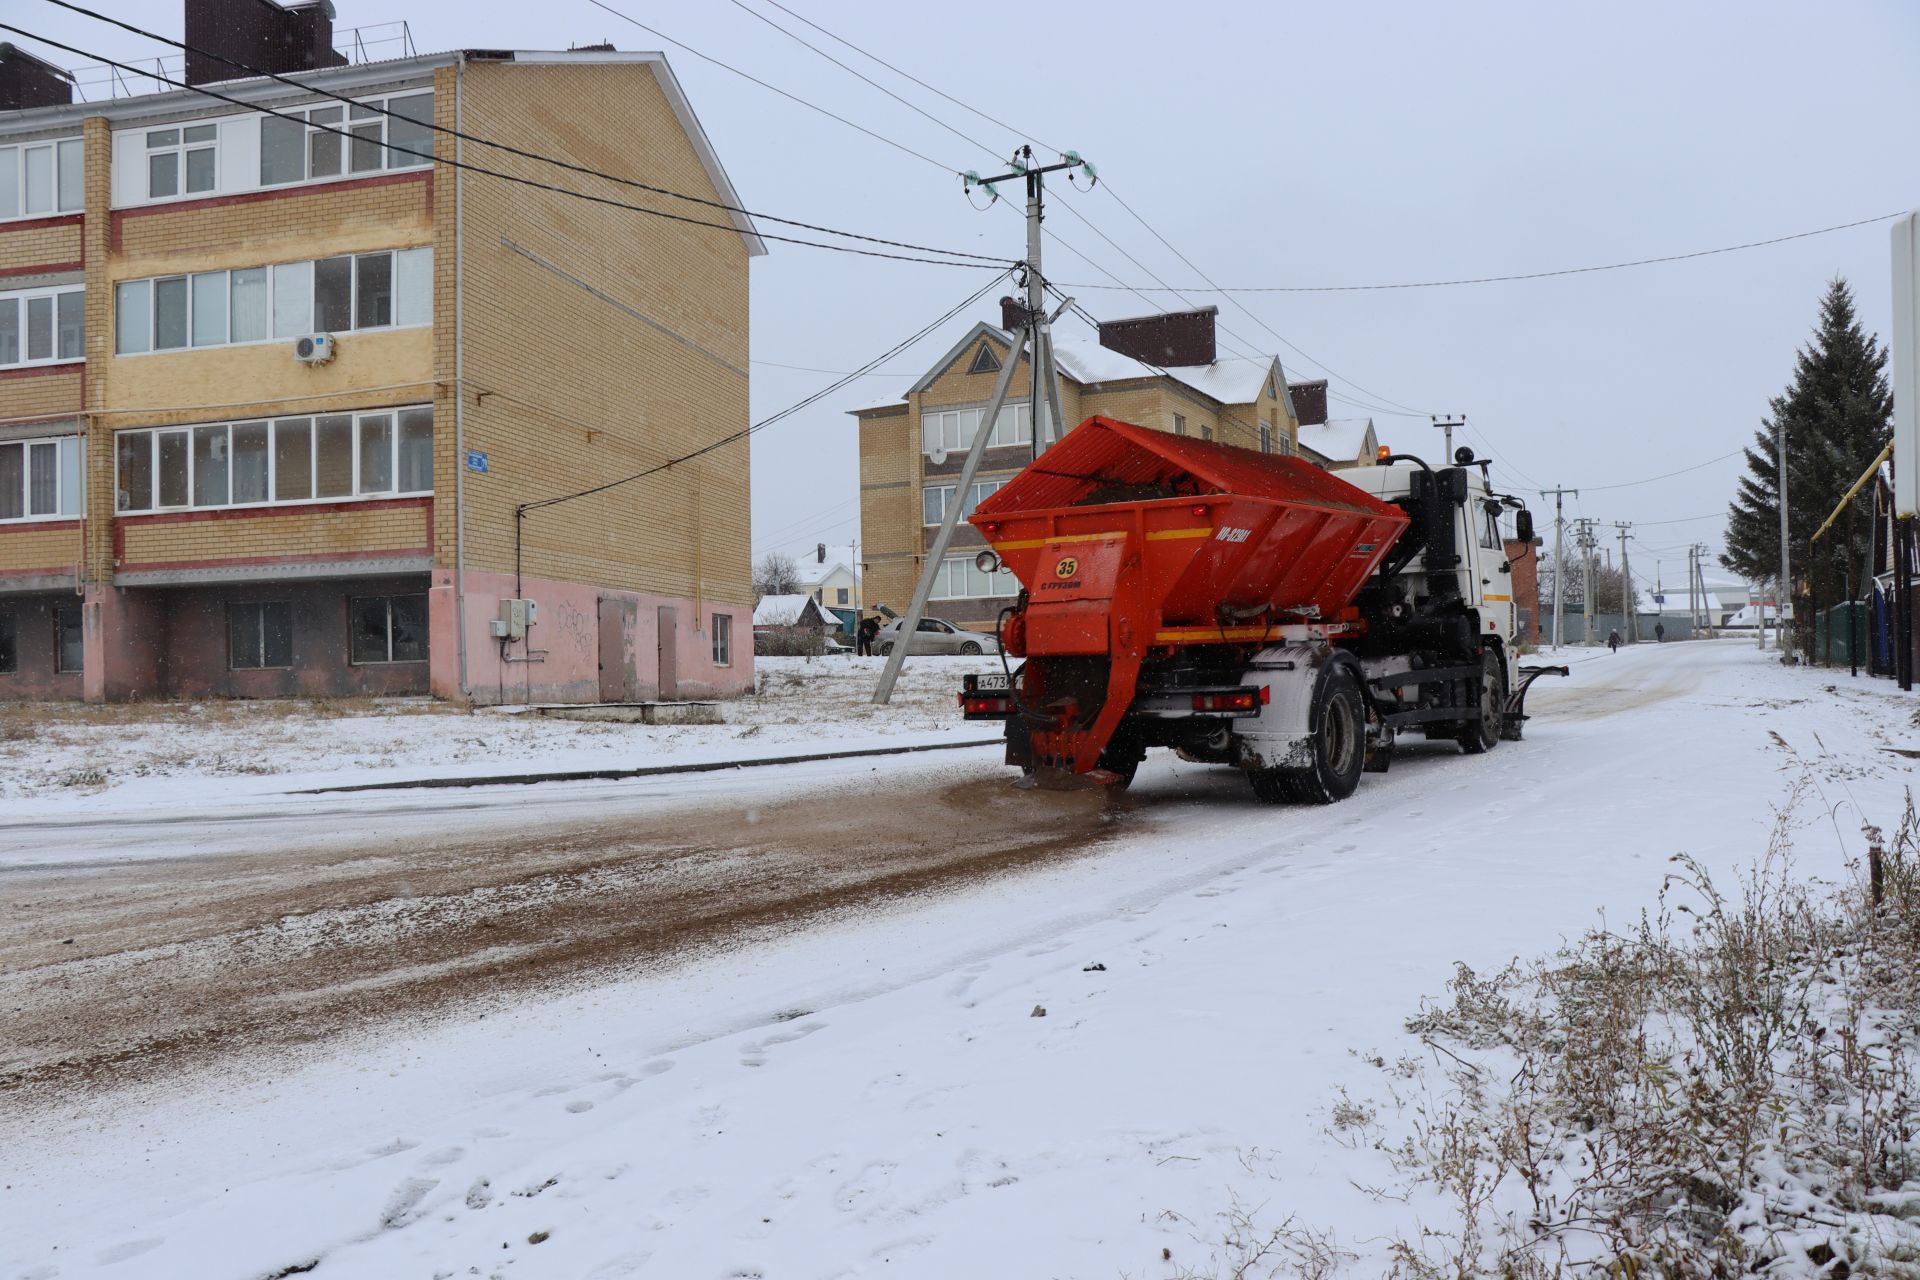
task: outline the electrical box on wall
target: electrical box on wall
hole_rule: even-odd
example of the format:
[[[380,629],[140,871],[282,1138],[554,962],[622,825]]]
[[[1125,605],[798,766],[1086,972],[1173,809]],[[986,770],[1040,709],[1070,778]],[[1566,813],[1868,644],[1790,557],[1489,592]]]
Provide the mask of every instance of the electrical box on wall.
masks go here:
[[[537,606],[534,601],[526,599],[501,599],[499,603],[499,617],[490,624],[493,637],[514,641],[523,640],[529,627],[537,623]]]

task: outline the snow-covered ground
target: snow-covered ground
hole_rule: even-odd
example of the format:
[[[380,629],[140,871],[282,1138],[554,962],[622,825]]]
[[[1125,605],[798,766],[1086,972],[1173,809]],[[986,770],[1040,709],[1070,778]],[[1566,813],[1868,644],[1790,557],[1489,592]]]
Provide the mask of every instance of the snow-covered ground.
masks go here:
[[[1150,757],[1111,839],[1086,858],[877,911],[752,948],[707,951],[659,975],[571,990],[397,1035],[336,1040],[296,1060],[231,1062],[215,1072],[26,1109],[0,1098],[0,1276],[254,1277],[312,1275],[722,1278],[1233,1275],[1233,1235],[1293,1226],[1329,1235],[1378,1275],[1388,1246],[1445,1207],[1368,1193],[1387,1179],[1383,1158],[1333,1124],[1334,1106],[1380,1078],[1367,1059],[1413,1051],[1402,1023],[1463,962],[1485,970],[1650,903],[1676,851],[1723,872],[1758,858],[1789,777],[1809,775],[1821,800],[1799,830],[1800,873],[1837,879],[1862,848],[1861,821],[1892,822],[1911,774],[1915,703],[1883,682],[1779,666],[1745,642],[1700,642],[1568,655],[1574,678],[1539,687],[1526,741],[1478,758],[1414,747],[1343,805],[1263,808],[1236,774]],[[891,766],[994,782],[990,752],[981,759]],[[0,875],[31,876],[49,851],[16,844]],[[760,783],[732,774],[723,785],[745,795]]]
[[[998,658],[914,657],[906,664],[890,705],[876,708],[869,700],[885,660],[843,656],[818,658],[757,657],[755,693],[720,703],[721,725],[657,726],[553,719],[514,708],[465,711],[426,699],[170,703],[100,706],[36,704],[0,709],[0,796],[15,813],[75,808],[96,811],[177,801],[184,788],[232,799],[347,784],[475,775],[636,768],[659,764],[781,756],[805,751],[967,740],[993,736],[993,726],[966,725],[953,714],[960,677],[964,672],[1000,670]]]

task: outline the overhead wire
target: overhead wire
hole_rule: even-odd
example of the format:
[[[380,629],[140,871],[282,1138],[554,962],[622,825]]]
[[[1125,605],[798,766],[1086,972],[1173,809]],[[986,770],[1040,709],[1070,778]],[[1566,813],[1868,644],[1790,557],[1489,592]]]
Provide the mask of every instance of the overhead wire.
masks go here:
[[[920,252],[979,260],[999,266],[1009,259],[946,249],[848,231],[773,214],[641,181],[400,113],[384,105],[359,101],[346,95],[167,37],[67,0],[45,0],[51,4],[191,54],[217,61],[227,66],[381,116],[404,119],[437,133],[586,176],[711,208],[820,233]],[[389,148],[429,159],[432,155],[402,147]]]
[[[1265,293],[1329,293],[1424,289],[1534,280],[1611,271],[1676,262],[1766,247],[1888,221],[1906,215],[1905,209],[1809,230],[1712,248],[1602,264],[1520,273],[1435,280],[1341,285],[1246,286],[1181,286],[1182,292],[1234,294]],[[1071,283],[1064,287],[1098,289],[1109,287],[1090,283]]]
[[[382,143],[386,148],[460,170],[480,174],[529,188],[678,223],[742,235],[742,228],[730,223],[714,223],[492,169],[485,166]],[[0,29],[123,71],[137,74],[255,113],[279,118],[353,141],[353,136],[347,129],[309,122],[303,117],[266,107],[205,87],[135,67],[0,21]],[[756,231],[762,239],[869,257],[975,269],[991,269],[1003,274],[1010,259],[958,260],[958,256],[937,258],[863,248]]]

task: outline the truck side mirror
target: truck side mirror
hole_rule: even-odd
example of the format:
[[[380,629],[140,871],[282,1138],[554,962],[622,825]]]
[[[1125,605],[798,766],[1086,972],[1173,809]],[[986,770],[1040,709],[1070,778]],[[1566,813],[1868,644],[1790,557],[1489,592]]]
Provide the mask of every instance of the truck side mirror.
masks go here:
[[[1522,543],[1531,544],[1534,538],[1534,532],[1533,521],[1529,510],[1521,508],[1516,515],[1516,539]]]

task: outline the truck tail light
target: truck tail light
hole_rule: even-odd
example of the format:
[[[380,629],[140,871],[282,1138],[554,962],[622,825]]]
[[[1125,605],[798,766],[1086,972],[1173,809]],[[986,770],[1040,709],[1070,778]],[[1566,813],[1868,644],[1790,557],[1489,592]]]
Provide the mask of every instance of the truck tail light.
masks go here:
[[[1234,712],[1255,711],[1270,701],[1270,691],[1265,685],[1255,689],[1242,689],[1219,693],[1193,694],[1191,700],[1192,711],[1200,712]]]
[[[959,700],[963,713],[969,715],[1010,715],[1012,710],[1010,696],[1005,694],[960,693]]]

